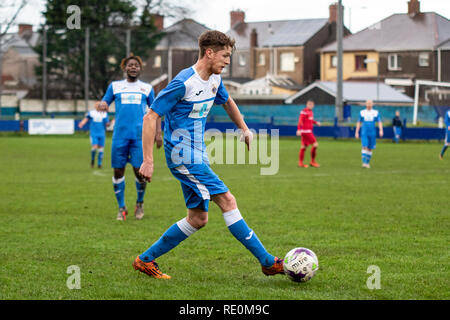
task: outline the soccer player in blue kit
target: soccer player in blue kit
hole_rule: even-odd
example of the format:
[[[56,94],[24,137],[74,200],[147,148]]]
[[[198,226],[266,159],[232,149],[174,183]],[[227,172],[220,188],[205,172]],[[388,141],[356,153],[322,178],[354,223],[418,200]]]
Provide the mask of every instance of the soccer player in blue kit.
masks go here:
[[[444,160],[443,159],[445,152],[450,144],[450,110],[447,110],[446,114],[445,115],[445,127],[446,125],[445,132],[445,139],[443,148],[442,148],[439,156],[440,160]]]
[[[142,128],[143,118],[149,106],[153,103],[154,97],[154,91],[151,85],[141,81],[138,78],[142,69],[142,59],[138,56],[131,55],[121,61],[121,68],[126,74],[126,79],[118,81],[113,81],[109,86],[101,102],[101,109],[107,110],[108,107],[114,100],[115,104],[115,122],[112,140],[111,161],[111,165],[114,170],[113,185],[115,194],[119,208],[117,219],[121,221],[125,220],[128,212],[125,202],[125,168],[128,161],[134,169],[136,179],[135,183],[137,192],[137,198],[135,210],[135,217],[139,220],[143,218],[144,214],[143,205],[146,186],[146,180],[138,173],[143,160],[142,141]],[[161,124],[159,120],[156,125],[155,140],[158,148],[162,146]]]
[[[213,104],[222,105],[230,118],[241,131],[241,139],[249,149],[253,138],[235,102],[228,94],[221,80],[220,73],[229,64],[235,41],[219,31],[206,31],[199,37],[199,58],[195,65],[180,72],[159,94],[144,117],[143,132],[143,142],[144,160],[139,172],[150,182],[153,174],[153,152],[154,140],[157,129],[157,120],[165,115],[164,144],[167,164],[171,172],[180,182],[187,209],[187,216],[174,224],[147,250],[136,258],[133,264],[134,268],[154,278],[168,279],[171,277],[162,272],[154,260],[172,249],[208,223],[208,209],[210,200],[217,204],[221,210],[226,224],[231,234],[245,246],[258,260],[265,275],[283,274],[283,260],[269,254],[253,230],[249,228],[238,209],[236,200],[227,187],[210,168],[204,140],[206,117]]]
[[[379,136],[382,137],[383,135],[383,127],[382,123],[381,118],[378,111],[373,109],[373,100],[366,100],[366,109],[361,110],[360,113],[355,132],[355,136],[357,139],[360,137],[359,132],[361,127],[362,159],[362,167],[366,168],[370,168],[370,163],[372,156],[373,151],[376,147],[376,123],[378,123],[379,129]]]
[[[105,140],[105,132],[109,122],[108,116],[107,112],[98,110],[100,102],[95,103],[95,109],[87,112],[84,119],[79,122],[78,126],[80,129],[89,122],[90,139],[91,143],[91,167],[94,168],[95,162],[95,158],[98,150],[98,158],[97,160],[98,168],[101,168],[103,159]]]

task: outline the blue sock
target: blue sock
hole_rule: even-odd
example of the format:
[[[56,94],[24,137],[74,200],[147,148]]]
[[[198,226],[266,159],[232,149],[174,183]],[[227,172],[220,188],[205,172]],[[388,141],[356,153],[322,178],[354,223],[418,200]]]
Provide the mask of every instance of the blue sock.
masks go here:
[[[442,149],[440,154],[441,156],[442,157],[443,157],[445,152],[448,147],[448,145],[444,145]]]
[[[100,148],[99,150],[98,159],[98,166],[101,166],[102,165],[104,150],[104,148]]]
[[[91,161],[93,162],[95,161],[96,153],[97,150],[93,148],[91,150]]]
[[[367,152],[367,164],[369,164],[371,160],[372,155],[372,151],[368,151],[370,152]]]
[[[125,199],[124,201],[125,195],[125,177],[119,178],[121,179],[115,179],[113,176],[113,185],[115,194],[119,207],[120,208],[125,207]]]
[[[149,262],[153,260],[166,253],[177,246],[180,243],[198,230],[193,227],[187,222],[186,217],[171,226],[161,237],[158,241],[155,242],[152,246],[139,256],[140,259],[145,262]]]
[[[273,266],[275,259],[275,257],[269,254],[260,241],[256,235],[253,230],[248,227],[245,221],[242,217],[238,209],[232,210],[223,214],[227,227],[234,237],[238,240],[256,257],[263,266],[268,267]]]
[[[147,183],[144,181],[142,184],[136,177],[136,183],[135,181],[136,186],[137,196],[137,203],[143,203],[144,201],[144,197]]]
[[[364,149],[361,153],[362,155],[362,160],[363,164],[367,164],[368,163],[367,160],[367,153]]]

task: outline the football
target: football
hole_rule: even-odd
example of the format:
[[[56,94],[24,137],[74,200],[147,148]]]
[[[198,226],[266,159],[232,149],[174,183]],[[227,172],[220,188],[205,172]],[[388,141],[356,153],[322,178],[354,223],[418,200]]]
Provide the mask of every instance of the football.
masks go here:
[[[298,247],[293,249],[287,253],[284,259],[283,265],[285,274],[287,275],[289,279],[295,282],[304,282],[308,281],[313,278],[319,268],[318,259],[316,255],[312,250],[305,248]]]

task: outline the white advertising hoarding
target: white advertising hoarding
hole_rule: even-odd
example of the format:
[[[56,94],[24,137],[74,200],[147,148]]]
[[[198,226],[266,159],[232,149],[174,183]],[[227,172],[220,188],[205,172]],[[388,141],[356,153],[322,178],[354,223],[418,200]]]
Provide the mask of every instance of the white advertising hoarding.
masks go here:
[[[75,129],[74,124],[74,119],[30,119],[28,123],[28,133],[37,135],[54,134],[74,134]]]

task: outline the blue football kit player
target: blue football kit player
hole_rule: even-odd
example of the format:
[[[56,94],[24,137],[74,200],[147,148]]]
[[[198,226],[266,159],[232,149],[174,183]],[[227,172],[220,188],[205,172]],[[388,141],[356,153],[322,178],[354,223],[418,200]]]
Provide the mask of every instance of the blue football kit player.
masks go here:
[[[370,162],[372,157],[373,151],[376,147],[376,125],[378,122],[379,130],[379,136],[382,137],[383,135],[383,127],[382,123],[381,118],[378,111],[373,109],[373,104],[372,100],[366,100],[366,109],[361,110],[360,113],[355,132],[355,136],[357,139],[361,136],[362,152],[362,166],[365,168],[370,168]],[[361,127],[361,135],[359,133]]]
[[[87,112],[84,119],[78,123],[79,128],[81,128],[89,122],[89,127],[91,147],[91,167],[93,168],[95,164],[95,158],[98,150],[98,161],[97,159],[98,168],[101,168],[103,159],[106,131],[109,121],[107,112],[103,111],[97,111],[99,102],[96,102],[95,109]]]
[[[266,275],[283,274],[283,261],[268,253],[253,230],[248,227],[237,206],[236,200],[222,180],[214,173],[209,164],[204,139],[206,117],[213,104],[223,105],[230,118],[242,132],[241,139],[249,148],[253,137],[233,99],[229,96],[221,80],[220,73],[230,62],[231,55],[235,41],[219,31],[207,31],[199,37],[199,58],[195,65],[180,72],[158,95],[144,119],[143,136],[144,161],[139,172],[150,182],[153,174],[153,143],[156,132],[157,121],[160,117],[165,116],[164,137],[164,146],[167,164],[174,177],[179,180],[187,209],[187,216],[175,223],[147,250],[136,258],[133,264],[134,268],[154,278],[170,279],[168,275],[161,272],[155,259],[171,250],[201,228],[205,226],[208,220],[208,211],[210,199],[216,203],[222,211],[224,220],[231,234],[245,246],[258,260],[262,266],[262,270]]]
[[[443,155],[444,157],[445,152],[450,144],[450,110],[447,110],[446,114],[445,115],[445,138],[444,145],[439,156],[440,159],[443,160]]]
[[[113,81],[109,86],[102,100],[101,108],[107,109],[109,105],[113,102],[115,103],[115,121],[112,140],[111,161],[111,165],[114,170],[113,183],[114,190],[119,209],[117,220],[122,221],[126,219],[128,212],[125,202],[125,167],[128,162],[132,165],[136,179],[135,183],[137,192],[137,198],[135,210],[135,216],[138,220],[142,219],[144,214],[143,207],[144,198],[146,187],[146,180],[138,173],[143,160],[142,141],[142,128],[143,118],[149,106],[153,103],[154,97],[154,91],[151,85],[141,81],[138,78],[142,69],[142,62],[139,56],[132,55],[122,60],[121,65],[122,70],[126,73],[127,78],[119,81]],[[159,122],[158,131],[155,138],[158,146],[162,145],[161,127]]]

